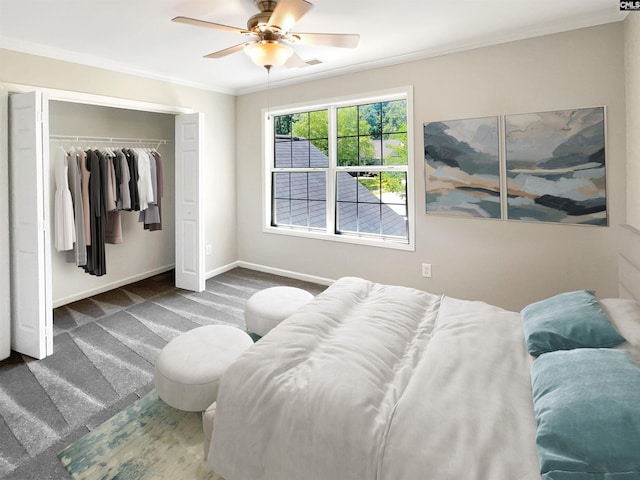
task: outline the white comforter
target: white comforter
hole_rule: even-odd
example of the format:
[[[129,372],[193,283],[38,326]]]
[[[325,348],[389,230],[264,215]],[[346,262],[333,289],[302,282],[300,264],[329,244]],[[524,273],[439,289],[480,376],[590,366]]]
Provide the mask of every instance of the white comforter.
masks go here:
[[[484,303],[457,300],[403,287],[383,285],[356,278],[342,278],[275,329],[245,353],[225,374],[220,387],[207,466],[229,480],[541,480],[535,445],[535,429],[529,372],[531,358],[526,351],[519,315]]]

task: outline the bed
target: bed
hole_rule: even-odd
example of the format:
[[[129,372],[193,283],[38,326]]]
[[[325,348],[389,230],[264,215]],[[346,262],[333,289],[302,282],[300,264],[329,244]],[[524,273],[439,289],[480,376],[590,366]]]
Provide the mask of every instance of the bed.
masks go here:
[[[549,386],[532,383],[532,374],[547,382],[547,377],[531,367],[539,360],[553,357],[547,372],[572,371],[556,363],[553,352],[538,357],[531,355],[521,315],[482,302],[461,300],[404,287],[379,284],[349,276],[339,280],[256,343],[232,365],[221,380],[206,466],[228,480],[409,480],[423,479],[508,480],[572,479],[610,480],[640,478],[640,465],[623,455],[621,467],[611,476],[591,472],[591,465],[575,467],[587,476],[575,476],[553,461],[558,452],[540,451],[540,426],[545,420],[534,402],[548,399]],[[640,303],[613,299],[596,303],[609,318],[614,329],[624,337],[614,348],[566,349],[558,354],[609,351],[625,354],[625,379],[636,379],[633,367],[640,358]],[[632,411],[630,432],[625,432],[625,442],[640,446],[640,422]],[[630,402],[632,410],[640,400],[640,396]],[[591,365],[581,358],[578,365]],[[638,391],[623,392],[633,397]],[[542,459],[547,454],[551,464]]]

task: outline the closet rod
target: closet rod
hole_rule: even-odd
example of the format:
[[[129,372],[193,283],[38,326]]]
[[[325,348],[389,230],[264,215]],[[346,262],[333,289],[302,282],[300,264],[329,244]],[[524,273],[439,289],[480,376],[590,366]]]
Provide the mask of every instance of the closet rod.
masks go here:
[[[81,136],[71,135],[50,135],[48,140],[57,141],[74,141],[78,142],[83,141],[101,143],[127,143],[150,144],[165,145],[173,142],[172,140],[162,139],[138,139],[134,138],[112,137]]]

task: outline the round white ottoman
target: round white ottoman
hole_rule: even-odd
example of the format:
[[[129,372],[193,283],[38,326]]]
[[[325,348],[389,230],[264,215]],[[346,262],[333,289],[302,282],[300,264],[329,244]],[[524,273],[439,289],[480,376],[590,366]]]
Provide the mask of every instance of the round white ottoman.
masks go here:
[[[235,327],[219,325],[197,327],[182,334],[170,341],[162,350],[156,359],[154,373],[154,381],[159,397],[172,407],[186,411],[204,411],[216,400],[221,377],[227,369],[253,342],[247,333]]]
[[[261,336],[265,335],[287,317],[314,298],[312,294],[302,289],[293,287],[280,286],[268,288],[256,293],[248,299],[245,310],[245,321],[247,330]]]

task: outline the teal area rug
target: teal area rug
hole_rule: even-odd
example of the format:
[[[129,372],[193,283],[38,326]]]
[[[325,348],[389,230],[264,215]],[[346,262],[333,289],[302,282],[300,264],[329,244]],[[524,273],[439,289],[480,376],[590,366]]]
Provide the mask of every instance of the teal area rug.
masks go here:
[[[206,480],[223,480],[205,468],[203,461],[203,434],[201,412],[184,412],[173,408],[163,402],[153,390],[77,441],[60,452],[58,457],[73,479],[80,480],[165,480],[183,479]]]

